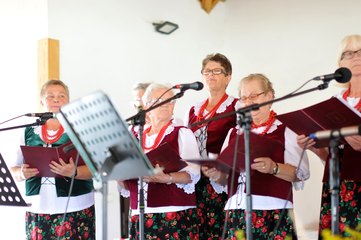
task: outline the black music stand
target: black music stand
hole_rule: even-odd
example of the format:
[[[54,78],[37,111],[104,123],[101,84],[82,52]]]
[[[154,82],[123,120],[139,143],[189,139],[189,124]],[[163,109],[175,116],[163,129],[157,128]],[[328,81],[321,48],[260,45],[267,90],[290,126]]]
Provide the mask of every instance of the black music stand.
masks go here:
[[[103,225],[103,235],[102,239],[107,239],[106,233],[107,193],[107,181],[112,180],[137,178],[141,176],[148,176],[154,174],[154,168],[143,152],[134,136],[130,132],[127,125],[120,117],[108,97],[101,91],[96,92],[63,106],[57,116],[67,133],[94,177],[102,182],[103,208]]]
[[[24,207],[29,206],[24,200],[21,195],[15,182],[0,152],[0,205],[9,206],[22,206]]]

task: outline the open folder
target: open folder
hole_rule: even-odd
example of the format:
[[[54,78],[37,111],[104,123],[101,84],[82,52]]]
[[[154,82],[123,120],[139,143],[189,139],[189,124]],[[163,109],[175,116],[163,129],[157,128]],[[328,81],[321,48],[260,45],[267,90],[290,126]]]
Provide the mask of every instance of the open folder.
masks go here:
[[[279,120],[292,130],[299,135],[303,134],[307,136],[318,131],[328,130],[332,130],[353,125],[357,125],[361,124],[361,114],[353,108],[349,106],[345,100],[334,97],[306,108],[280,115],[276,116]],[[315,139],[316,142],[315,147],[318,148],[325,147],[329,146],[329,139],[322,139],[324,140]]]
[[[214,167],[222,171],[226,171],[232,169],[233,165],[234,157],[236,157],[236,162],[235,167],[238,172],[245,171],[245,151],[244,136],[243,134],[239,136],[238,140],[237,155],[235,156],[236,141],[236,137],[234,137],[229,141],[228,145],[220,154],[216,159],[205,159],[201,160],[195,159],[190,159],[186,161],[203,165],[210,167]],[[265,136],[261,136],[250,132],[250,163],[252,164],[254,159],[261,157],[269,157],[274,160],[277,159],[277,156],[283,156],[284,152],[284,148],[283,144],[279,141]]]
[[[49,165],[51,161],[59,162],[60,157],[64,162],[68,163],[71,156],[75,164],[78,152],[72,143],[69,140],[69,142],[57,147],[51,147],[29,146],[20,146],[23,156],[25,163],[30,165],[31,168],[37,168],[39,171],[39,177],[62,177],[50,171]],[[78,165],[83,165],[85,164],[83,160],[79,154]]]
[[[154,167],[157,163],[161,168],[162,166],[164,173],[176,172],[182,169],[187,166],[186,162],[182,160],[178,153],[167,143],[163,143],[153,150],[147,153],[146,155]]]

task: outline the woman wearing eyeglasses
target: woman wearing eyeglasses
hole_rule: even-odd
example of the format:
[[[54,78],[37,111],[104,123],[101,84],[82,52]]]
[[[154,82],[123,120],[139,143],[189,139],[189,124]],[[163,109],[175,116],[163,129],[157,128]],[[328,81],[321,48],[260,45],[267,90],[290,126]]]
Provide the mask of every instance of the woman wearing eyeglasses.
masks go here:
[[[191,125],[206,119],[210,119],[219,115],[234,111],[237,100],[233,97],[228,95],[226,91],[228,85],[231,80],[232,72],[232,66],[229,60],[223,54],[217,53],[208,55],[203,61],[201,70],[203,81],[208,90],[208,98],[198,103],[191,107],[185,120],[185,124]],[[219,193],[215,192],[211,184],[214,183],[214,179],[209,179],[202,174],[201,180],[197,183],[196,189],[198,217],[199,219],[200,239],[217,239],[221,237],[224,220],[223,208],[228,196],[224,193]],[[234,115],[229,117],[203,124],[190,127],[196,136],[200,155],[205,158],[219,154],[223,143],[229,129],[235,127],[236,123],[236,116]]]
[[[302,150],[298,145],[296,139],[296,134],[281,123],[276,117],[276,113],[271,109],[271,105],[265,105],[256,110],[250,112],[252,117],[251,132],[267,139],[276,141],[277,148],[264,152],[265,156],[250,159],[251,163],[251,183],[252,205],[252,229],[253,239],[284,239],[288,236],[296,238],[293,223],[291,216],[293,207],[292,186],[297,190],[303,188],[303,182],[309,178],[309,164],[307,156],[301,154]],[[235,239],[236,232],[240,230],[246,232],[246,211],[247,207],[246,190],[246,172],[242,170],[236,176],[233,183],[234,188],[230,189],[231,183],[231,179],[228,174],[223,173],[214,169],[210,169],[206,174],[211,178],[216,178],[218,183],[223,185],[227,184],[228,190],[228,194],[232,194],[225,205],[225,209],[229,217],[227,220],[226,235],[226,239]],[[271,83],[267,77],[262,74],[251,74],[241,80],[240,85],[239,92],[241,107],[244,107],[269,101],[274,98],[274,90]],[[236,136],[243,134],[243,129],[237,127],[230,130],[221,151],[223,151]],[[239,161],[244,161],[244,159],[236,159]],[[243,139],[243,135],[238,137]],[[251,145],[251,150],[255,147]]]
[[[148,123],[145,128],[142,139],[142,148],[146,154],[150,154],[158,149],[162,149],[162,151],[152,156],[151,160],[157,170],[155,175],[143,177],[144,199],[144,227],[145,239],[199,239],[197,224],[193,221],[196,217],[196,206],[195,185],[200,177],[200,169],[198,165],[187,163],[181,159],[193,159],[200,158],[195,137],[192,131],[184,127],[176,126],[173,121],[173,113],[175,102],[173,100],[154,109],[147,113],[148,119]],[[128,180],[119,183],[121,188],[121,194],[125,197],[130,197],[131,212],[130,227],[130,239],[139,239],[139,204],[138,200],[139,186],[139,180]],[[152,83],[147,88],[142,99],[146,109],[174,96],[174,94],[170,87],[160,84]],[[178,164],[183,164],[181,169],[169,170]],[[159,159],[163,159],[166,155],[166,162],[157,163]],[[139,138],[138,132],[134,134]]]
[[[350,234],[345,232],[346,226],[354,229],[361,224],[361,177],[360,173],[361,165],[361,136],[349,136],[344,138],[348,144],[339,145],[339,155],[340,168],[339,204],[338,208],[339,212],[339,229],[335,229],[345,236],[350,236]],[[348,102],[351,107],[358,111],[361,111],[361,35],[349,35],[344,38],[341,43],[339,48],[338,65],[349,69],[352,73],[352,77],[348,85],[336,97],[342,98]],[[303,135],[298,137],[299,144],[303,147],[306,142],[308,148],[319,156],[326,164],[324,170],[322,194],[319,228],[320,240],[323,229],[331,229],[331,197],[329,179],[329,160],[330,158],[329,149],[325,148],[317,149],[313,147],[314,141]]]

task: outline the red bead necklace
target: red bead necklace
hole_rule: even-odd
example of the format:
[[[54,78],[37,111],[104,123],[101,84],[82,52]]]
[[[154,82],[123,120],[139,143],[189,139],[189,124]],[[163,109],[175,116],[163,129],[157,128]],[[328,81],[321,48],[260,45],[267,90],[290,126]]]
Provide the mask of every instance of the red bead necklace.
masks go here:
[[[57,142],[61,137],[64,132],[64,129],[61,124],[58,130],[54,135],[50,135],[48,131],[47,130],[46,125],[42,125],[41,132],[43,141],[47,144],[51,144]]]
[[[343,97],[343,99],[347,101],[347,97],[349,96],[350,92],[350,86],[344,93],[342,97]],[[353,107],[359,111],[361,111],[361,97],[360,99],[356,105]]]
[[[172,122],[170,120],[166,125],[162,127],[157,136],[155,140],[153,145],[151,147],[147,147],[145,146],[146,142],[147,133],[149,133],[151,129],[151,125],[149,128],[145,129],[143,134],[142,141],[142,146],[143,150],[152,150],[156,148],[159,144],[163,137],[167,128],[171,125]]]
[[[220,100],[207,114],[203,115],[206,108],[209,102],[209,99],[207,99],[203,105],[201,107],[197,116],[197,122],[201,121],[207,118],[212,118],[215,114],[220,105],[228,98],[228,95],[226,94],[224,94],[222,98]],[[205,125],[203,125],[199,127],[203,127]]]
[[[267,121],[258,125],[253,122],[252,123],[251,127],[252,129],[262,127],[266,127],[263,132],[258,135],[264,135],[268,132],[272,125],[275,121],[276,119],[276,115],[277,115],[272,109],[269,116],[269,117]]]

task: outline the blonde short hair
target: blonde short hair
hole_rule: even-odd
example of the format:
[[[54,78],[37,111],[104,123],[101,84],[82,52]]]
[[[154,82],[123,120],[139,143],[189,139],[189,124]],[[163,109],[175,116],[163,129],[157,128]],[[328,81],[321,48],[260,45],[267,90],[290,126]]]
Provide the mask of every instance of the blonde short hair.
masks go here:
[[[275,90],[274,90],[272,82],[263,74],[259,73],[255,73],[247,76],[242,79],[241,80],[239,86],[238,93],[240,98],[242,96],[241,89],[241,85],[244,83],[252,81],[258,81],[261,83],[262,89],[264,92],[265,93],[272,92],[273,99],[275,96]]]

